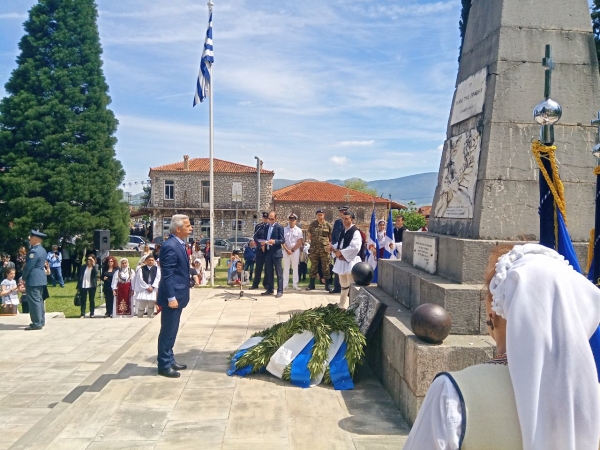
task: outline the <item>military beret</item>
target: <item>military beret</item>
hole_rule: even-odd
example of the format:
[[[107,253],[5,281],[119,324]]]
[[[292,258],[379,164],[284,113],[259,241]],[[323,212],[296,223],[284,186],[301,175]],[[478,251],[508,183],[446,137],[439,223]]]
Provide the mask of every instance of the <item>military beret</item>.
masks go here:
[[[268,212],[262,212],[262,218],[268,218],[269,214]]]
[[[47,235],[37,230],[31,230],[30,235],[31,236],[35,236],[43,239],[47,237]]]
[[[321,209],[318,209],[315,214],[318,214],[323,213],[325,212]]]

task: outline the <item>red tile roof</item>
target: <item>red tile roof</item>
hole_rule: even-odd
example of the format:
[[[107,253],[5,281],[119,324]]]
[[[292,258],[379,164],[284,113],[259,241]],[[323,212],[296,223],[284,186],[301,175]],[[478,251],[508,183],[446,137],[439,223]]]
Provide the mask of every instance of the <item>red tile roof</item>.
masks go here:
[[[428,206],[423,206],[419,208],[417,212],[425,216],[430,216],[432,206],[430,205]]]
[[[214,158],[214,173],[256,173],[256,167],[243,165]],[[209,158],[193,158],[189,160],[189,166],[188,171],[197,172],[209,172]],[[155,171],[184,171],[184,160],[176,163],[150,168],[150,172]],[[274,174],[274,171],[272,171],[261,169],[261,174]]]
[[[329,203],[348,204],[352,205],[357,203],[370,204],[374,202],[378,204],[389,204],[389,200],[337,185],[326,182],[314,181],[302,181],[302,182],[291,185],[273,192],[273,198],[275,202],[306,202]],[[406,209],[405,205],[392,201],[390,206],[394,209]],[[348,200],[347,194],[351,195]]]

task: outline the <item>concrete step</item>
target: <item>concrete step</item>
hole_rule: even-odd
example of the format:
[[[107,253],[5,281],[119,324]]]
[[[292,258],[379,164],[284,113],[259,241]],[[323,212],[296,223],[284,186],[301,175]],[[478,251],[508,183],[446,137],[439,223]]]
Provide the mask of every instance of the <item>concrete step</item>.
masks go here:
[[[412,426],[428,389],[437,373],[449,371],[457,371],[469,366],[487,361],[493,357],[495,350],[495,344],[489,336],[450,334],[441,345],[433,345],[423,342],[413,334],[410,324],[411,311],[401,305],[379,287],[362,287],[352,286],[351,291],[351,299],[364,295],[371,296],[387,306],[383,321],[372,338],[367,342],[366,357],[371,368],[380,380],[405,419]]]

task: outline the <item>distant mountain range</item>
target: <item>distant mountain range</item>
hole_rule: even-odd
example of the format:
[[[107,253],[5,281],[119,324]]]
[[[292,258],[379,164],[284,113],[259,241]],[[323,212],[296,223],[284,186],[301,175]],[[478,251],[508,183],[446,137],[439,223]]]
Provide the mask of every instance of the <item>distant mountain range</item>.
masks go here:
[[[376,180],[367,182],[369,188],[375,189],[380,196],[387,198],[391,195],[394,201],[405,204],[412,200],[419,206],[428,205],[432,204],[434,194],[437,183],[438,172],[430,172],[385,180]],[[304,181],[318,181],[310,178],[301,180],[273,179],[273,190],[279,189]],[[338,185],[343,185],[345,180],[324,180],[330,183]]]

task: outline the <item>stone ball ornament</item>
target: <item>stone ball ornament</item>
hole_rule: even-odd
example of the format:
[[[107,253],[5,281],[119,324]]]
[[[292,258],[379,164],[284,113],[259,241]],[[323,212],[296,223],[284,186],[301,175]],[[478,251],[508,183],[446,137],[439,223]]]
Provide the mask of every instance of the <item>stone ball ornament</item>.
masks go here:
[[[450,314],[442,307],[438,305],[430,303],[426,303],[417,307],[413,312],[411,318],[411,325],[413,333],[420,339],[425,342],[431,344],[441,344],[445,338],[449,335],[452,323]]]
[[[372,267],[366,262],[361,262],[354,265],[351,272],[354,281],[356,285],[361,286],[369,286],[374,276],[374,272]]]
[[[536,123],[545,126],[549,125],[553,125],[558,122],[562,115],[562,109],[560,105],[555,101],[551,99],[547,99],[538,104],[534,109],[533,113],[533,117]]]

